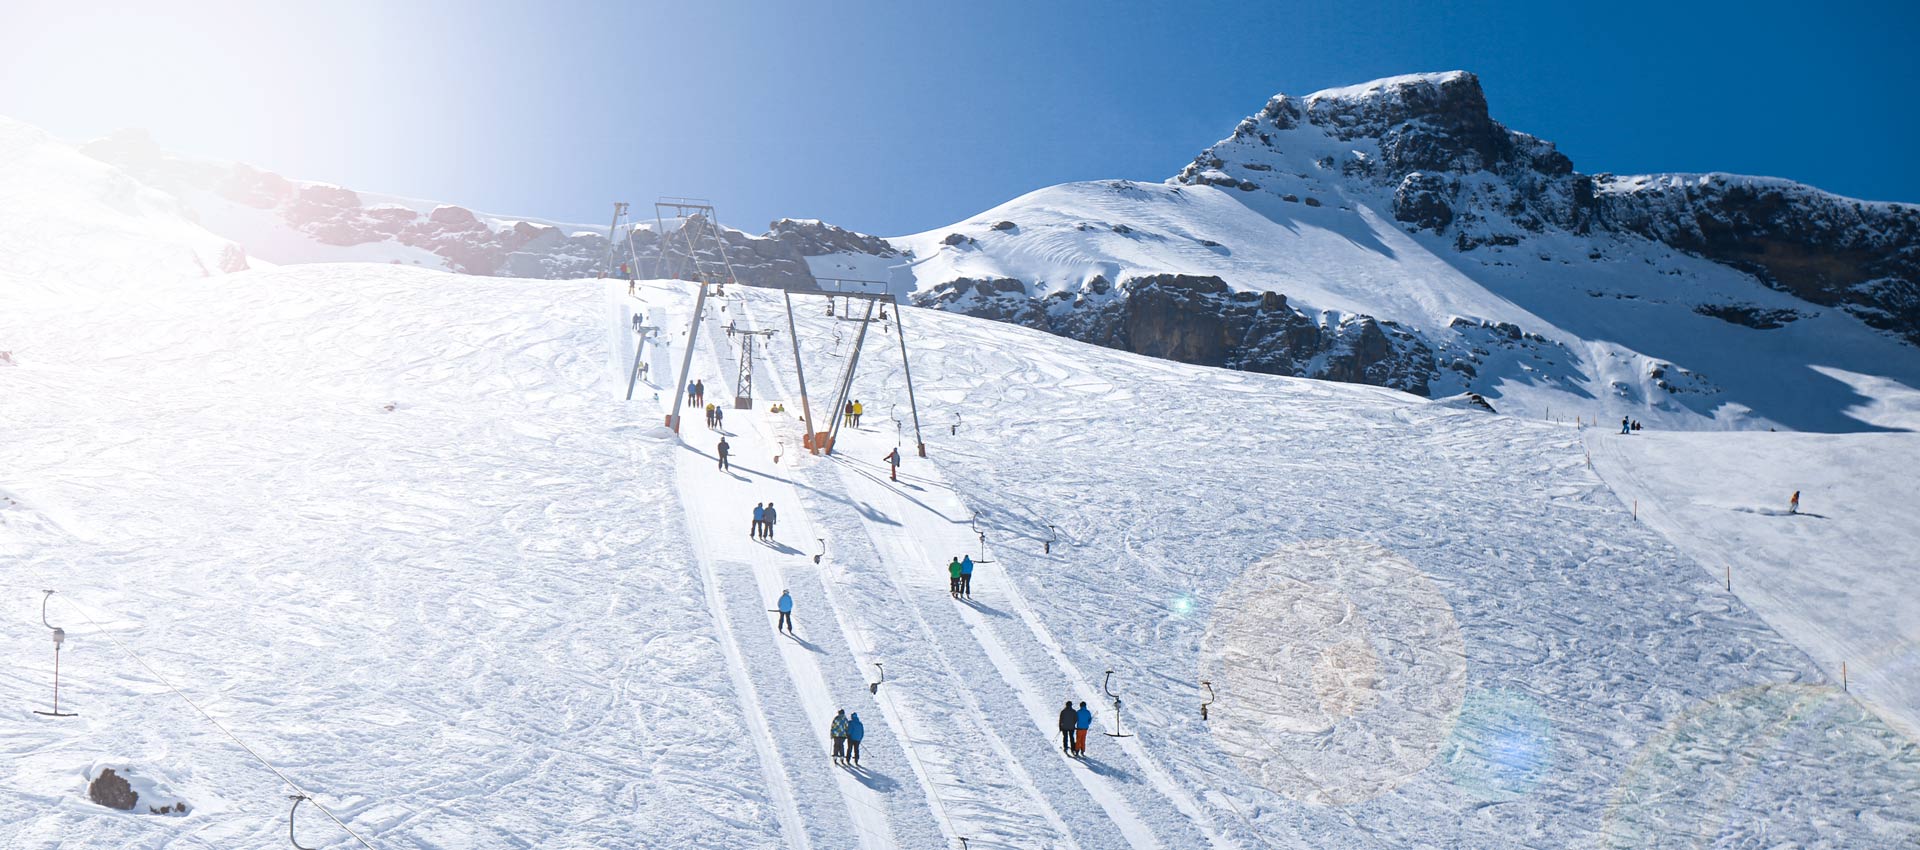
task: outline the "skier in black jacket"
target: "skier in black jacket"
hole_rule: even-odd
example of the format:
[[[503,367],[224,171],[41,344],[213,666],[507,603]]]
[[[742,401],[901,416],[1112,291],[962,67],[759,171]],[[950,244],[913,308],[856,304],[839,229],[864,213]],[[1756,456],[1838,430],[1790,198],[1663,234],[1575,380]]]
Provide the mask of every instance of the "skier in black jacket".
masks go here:
[[[1059,715],[1058,720],[1058,725],[1062,735],[1062,745],[1063,751],[1071,755],[1073,751],[1073,741],[1077,720],[1077,712],[1071,700],[1068,700]]]

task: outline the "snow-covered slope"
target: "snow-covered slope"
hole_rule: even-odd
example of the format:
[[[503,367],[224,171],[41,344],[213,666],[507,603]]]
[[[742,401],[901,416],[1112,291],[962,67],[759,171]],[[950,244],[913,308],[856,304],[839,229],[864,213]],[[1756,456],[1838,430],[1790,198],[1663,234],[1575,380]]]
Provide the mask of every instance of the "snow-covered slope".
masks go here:
[[[1920,435],[1905,433],[1842,435],[1774,433],[1722,434],[1643,433],[1627,437],[1598,428],[1587,433],[1597,469],[1628,503],[1637,502],[1641,518],[1676,542],[1697,564],[1724,569],[1725,581],[1771,625],[1804,648],[1831,678],[1849,678],[1852,693],[1912,739],[1920,740],[1920,596],[1911,591],[1920,570],[1920,523],[1913,522],[1910,505],[1920,504],[1920,482],[1914,479],[1912,461],[1920,456]],[[1802,496],[1797,513],[1790,508],[1793,493]]]
[[[738,286],[710,305],[689,353],[692,287],[679,282],[520,281],[374,264],[314,264],[199,278],[166,267],[205,232],[108,204],[31,238],[0,234],[47,281],[0,279],[0,586],[0,682],[15,706],[0,717],[0,847],[275,846],[286,839],[288,794],[302,789],[376,847],[841,847],[1106,848],[1912,846],[1920,837],[1920,746],[1880,717],[1914,714],[1883,656],[1857,696],[1839,688],[1827,655],[1902,645],[1906,607],[1878,602],[1859,618],[1763,563],[1727,593],[1716,553],[1743,540],[1797,547],[1832,582],[1896,588],[1912,583],[1896,547],[1842,549],[1854,536],[1912,537],[1911,519],[1867,504],[1911,489],[1882,473],[1803,486],[1834,532],[1784,543],[1672,498],[1707,490],[1653,473],[1611,489],[1615,469],[1702,455],[1698,473],[1779,462],[1765,435],[1692,435],[1588,463],[1581,429],[1368,387],[1207,368],[1117,351],[999,322],[908,307],[871,331],[851,391],[867,411],[827,459],[803,454],[794,355],[780,293]],[[731,398],[743,339],[727,327],[775,329],[756,354],[755,402],[710,430],[692,410],[678,439],[661,428],[686,354],[714,400]],[[799,356],[816,397],[847,367],[857,326],[800,297]],[[1836,435],[1781,447],[1840,465],[1899,468],[1899,435]],[[1867,424],[1911,428],[1916,410],[1885,377],[1828,371],[1866,400],[1849,411]],[[86,784],[109,766],[181,813],[117,812],[88,801]],[[85,170],[6,202],[83,209],[106,172]],[[838,708],[866,722],[862,764],[833,765],[826,730]],[[1054,718],[1065,700],[1096,713],[1086,759],[1062,754]],[[60,662],[62,719],[43,717],[54,672],[38,607],[50,587],[49,619],[67,630]],[[637,317],[662,331],[632,402],[625,401]],[[295,824],[305,846],[357,846],[309,805]],[[1676,518],[1695,510],[1712,533],[1693,541],[1692,522],[1635,517],[1634,487]],[[968,600],[949,594],[944,563],[963,553],[979,560]],[[63,266],[65,250],[111,259],[133,245],[160,259]],[[772,541],[746,534],[752,505],[780,509]],[[784,591],[796,601],[796,635],[778,634],[770,610]],[[904,398],[903,332],[919,405]],[[880,458],[897,447],[907,457],[895,481]],[[1758,476],[1739,490],[1774,490],[1790,479]]]
[[[111,167],[81,155],[37,128],[0,117],[0,290],[12,295],[52,290],[91,289],[86,280],[114,287],[137,286],[183,276],[203,276],[247,269],[247,256],[238,246],[198,226],[175,200]]]
[[[1165,185],[1115,181],[1067,184],[1037,191],[951,226],[894,241],[914,253],[919,303],[1028,325],[1109,346],[1212,365],[1380,384],[1434,397],[1477,391],[1503,411],[1542,417],[1639,418],[1666,427],[1852,430],[1870,427],[1844,412],[1865,399],[1815,366],[1880,375],[1905,388],[1920,386],[1920,351],[1901,339],[1914,273],[1899,263],[1920,244],[1920,209],[1839,199],[1786,181],[1724,177],[1587,178],[1547,143],[1495,124],[1472,74],[1405,76],[1271,102]]]
[[[38,299],[0,325],[32,358],[0,372],[9,406],[0,548],[20,613],[0,626],[14,690],[36,701],[51,678],[44,631],[28,611],[43,584],[58,589],[51,617],[69,630],[62,698],[81,718],[0,717],[15,756],[0,795],[0,845],[34,847],[63,839],[132,847],[271,844],[284,828],[283,787],[114,645],[124,643],[379,846],[816,846],[1134,847],[1659,845],[1710,841],[1894,847],[1920,834],[1920,756],[1702,569],[1633,517],[1585,466],[1572,427],[1458,410],[1385,390],[1205,369],[1110,351],[998,323],[911,309],[906,321],[930,460],[914,458],[896,350],[877,345],[855,387],[868,421],[841,437],[839,461],[797,456],[797,420],[785,356],[762,362],[758,411],[728,411],[735,469],[720,473],[696,416],[681,447],[657,426],[669,389],[621,403],[632,313],[675,327],[691,300],[685,285],[611,286],[473,278],[379,266],[316,265],[156,287],[123,306],[71,311],[64,299]],[[708,322],[694,368],[722,398],[737,355],[721,324],[781,325],[777,293],[737,289]],[[193,804],[185,818],[116,814],[83,800],[83,770],[118,764]],[[802,353],[820,383],[844,360],[852,327],[809,310]],[[863,768],[845,773],[825,760],[831,708],[862,713],[870,733]],[[1065,698],[1100,711],[1088,761],[1060,756],[1051,717]],[[963,552],[982,560],[970,603],[947,597],[942,563]],[[747,539],[746,510],[763,499],[781,507],[776,543]],[[776,636],[767,609],[783,589],[799,600],[799,639]],[[895,484],[877,458],[903,440],[910,459]],[[1108,685],[1125,698],[1126,739],[1113,739]],[[649,374],[667,375],[681,352],[671,331]],[[322,819],[306,819],[303,841],[346,840]]]

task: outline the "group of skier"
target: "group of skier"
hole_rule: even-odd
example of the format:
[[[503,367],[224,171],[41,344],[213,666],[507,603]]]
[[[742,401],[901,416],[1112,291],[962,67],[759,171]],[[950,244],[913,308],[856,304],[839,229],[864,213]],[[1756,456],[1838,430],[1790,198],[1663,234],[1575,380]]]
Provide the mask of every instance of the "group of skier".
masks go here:
[[[696,380],[688,383],[686,390],[689,404],[695,406],[701,406],[704,402],[704,384],[703,380]]]
[[[753,519],[750,532],[750,536],[756,539],[771,540],[774,534],[774,527],[777,520],[777,514],[772,502],[767,502],[763,504],[757,504],[753,510]]]
[[[859,427],[860,423],[860,419],[863,413],[863,404],[856,400],[850,400],[846,403],[843,413],[845,424],[854,427]]]
[[[955,598],[971,598],[971,578],[974,571],[974,563],[969,556],[961,556],[952,560],[948,566],[950,581],[950,594]]]
[[[1086,738],[1093,721],[1093,715],[1083,700],[1076,711],[1072,700],[1067,700],[1058,717],[1058,728],[1062,735],[1062,750],[1072,757],[1085,757]]]
[[[711,429],[718,429],[723,425],[724,413],[723,409],[717,405],[711,403],[706,405],[705,409],[707,426]]]
[[[864,736],[864,726],[857,712],[850,715],[843,709],[835,715],[830,726],[830,737],[832,741],[833,758],[836,763],[855,765],[859,764],[861,743]]]

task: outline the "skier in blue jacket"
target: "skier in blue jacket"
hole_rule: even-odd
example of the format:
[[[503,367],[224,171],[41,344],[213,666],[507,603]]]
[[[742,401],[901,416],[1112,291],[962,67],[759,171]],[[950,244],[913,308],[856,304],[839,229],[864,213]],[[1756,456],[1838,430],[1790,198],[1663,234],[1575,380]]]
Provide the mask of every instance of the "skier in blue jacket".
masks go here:
[[[779,615],[778,630],[793,634],[792,617],[793,601],[788,591],[784,590],[778,601],[778,609]]]
[[[974,564],[969,556],[964,556],[960,563],[961,570],[960,595],[970,598],[971,594],[970,589],[971,577],[974,571]]]
[[[1083,757],[1086,749],[1086,738],[1093,721],[1093,714],[1088,708],[1086,702],[1082,701],[1078,710],[1075,725],[1075,740],[1074,755]]]
[[[861,745],[864,735],[864,726],[857,713],[851,714],[846,727],[846,733],[848,744],[847,759],[854,764],[858,764],[860,756]]]

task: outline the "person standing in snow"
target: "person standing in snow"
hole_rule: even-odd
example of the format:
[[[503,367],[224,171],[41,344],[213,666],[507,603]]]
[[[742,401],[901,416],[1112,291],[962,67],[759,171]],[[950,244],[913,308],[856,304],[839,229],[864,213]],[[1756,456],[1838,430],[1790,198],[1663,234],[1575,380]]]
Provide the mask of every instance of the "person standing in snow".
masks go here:
[[[1792,495],[1790,502],[1790,514],[1797,514],[1800,501],[1800,491],[1796,490]]]
[[[757,539],[763,536],[762,534],[765,520],[765,506],[758,502],[753,510],[753,519],[750,533],[750,537]]]
[[[704,380],[700,380],[695,382],[697,400],[696,404],[704,403]]]
[[[779,616],[777,630],[793,635],[792,615],[793,601],[788,591],[783,589],[782,595],[779,599],[777,605]]]
[[[843,425],[852,426],[853,422],[853,402],[848,400],[843,410]]]
[[[696,384],[691,381],[687,384],[686,392],[689,405],[698,405],[698,400],[696,392]]]
[[[857,765],[859,761],[861,745],[864,735],[864,726],[856,711],[850,716],[846,727],[848,748],[847,753],[847,759],[853,764]]]
[[[773,503],[769,501],[766,506],[764,514],[764,521],[762,527],[764,539],[772,540],[775,533],[775,525],[777,521],[777,515]]]
[[[1622,424],[1622,434],[1630,434],[1630,425],[1629,418],[1623,415]]]
[[[1074,708],[1071,700],[1067,700],[1058,717],[1058,728],[1062,736],[1061,740],[1063,753],[1072,755],[1074,751],[1074,740],[1078,714]]]
[[[974,571],[974,564],[969,556],[964,556],[960,563],[960,578],[959,591],[962,596],[970,599],[971,593],[971,577]]]
[[[901,461],[897,446],[883,459],[890,464],[890,480],[897,482],[897,471]]]
[[[716,405],[713,414],[715,427],[724,429],[724,408]]]
[[[948,567],[950,582],[950,593],[953,597],[958,598],[961,578],[961,565],[959,559],[955,557]]]
[[[856,428],[860,426],[860,422],[863,412],[863,404],[857,400],[853,402],[853,424]]]
[[[837,712],[830,726],[830,737],[832,741],[832,753],[835,763],[839,762],[845,757],[846,751],[848,721],[845,710],[843,709]]]
[[[723,471],[729,470],[729,458],[730,446],[723,435],[717,446],[718,468]]]
[[[1083,700],[1076,713],[1075,726],[1075,741],[1074,752],[1076,756],[1084,757],[1086,749],[1086,738],[1094,717]]]

